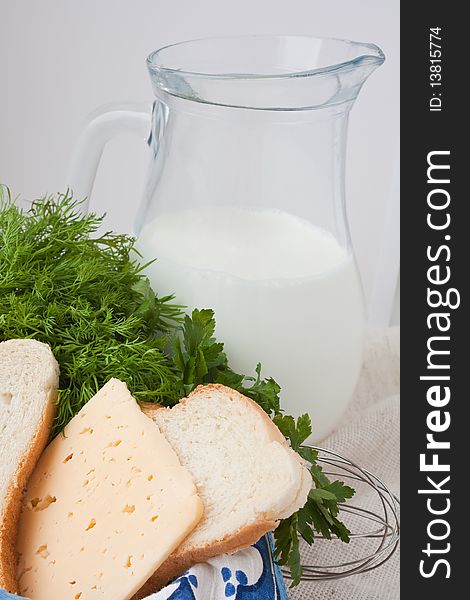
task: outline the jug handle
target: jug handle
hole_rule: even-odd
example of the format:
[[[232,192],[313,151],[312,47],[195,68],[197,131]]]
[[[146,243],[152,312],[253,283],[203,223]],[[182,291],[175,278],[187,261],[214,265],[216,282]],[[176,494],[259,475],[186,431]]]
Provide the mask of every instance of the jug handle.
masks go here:
[[[128,132],[133,133],[142,138],[147,144],[151,126],[151,106],[139,104],[114,104],[102,107],[90,115],[90,120],[81,133],[77,141],[68,167],[66,179],[66,187],[70,189],[76,199],[83,200],[83,210],[87,211],[89,202],[101,157],[108,141],[120,134]]]

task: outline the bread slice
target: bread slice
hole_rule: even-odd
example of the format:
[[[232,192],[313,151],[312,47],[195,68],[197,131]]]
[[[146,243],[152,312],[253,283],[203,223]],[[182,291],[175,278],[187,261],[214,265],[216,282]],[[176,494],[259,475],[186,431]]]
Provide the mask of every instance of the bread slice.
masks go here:
[[[12,593],[17,592],[15,543],[16,539],[22,492],[50,435],[58,384],[59,367],[48,345],[30,339],[17,339],[0,342],[0,587]]]
[[[161,566],[134,598],[142,598],[158,589],[191,566],[223,553],[232,553],[255,543],[263,534],[276,528],[280,519],[288,517],[304,505],[312,483],[310,474],[301,457],[289,447],[284,437],[265,412],[253,401],[230,388],[215,383],[199,387],[176,406],[170,409],[148,404],[141,406],[145,413],[152,418],[175,451],[182,463],[194,477],[205,508],[204,516],[195,530]]]

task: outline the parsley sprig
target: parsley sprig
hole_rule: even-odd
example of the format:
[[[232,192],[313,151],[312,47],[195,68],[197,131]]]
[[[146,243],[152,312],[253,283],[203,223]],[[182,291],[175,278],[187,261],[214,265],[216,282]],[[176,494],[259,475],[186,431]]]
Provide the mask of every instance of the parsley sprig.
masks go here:
[[[223,349],[225,345],[217,341],[214,336],[216,322],[213,310],[209,309],[195,309],[190,316],[186,315],[180,328],[182,336],[176,335],[174,342],[174,354],[173,359],[176,367],[181,374],[184,394],[189,394],[197,385],[209,383],[219,383],[233,388],[256,401],[269,415],[280,413],[279,398],[280,386],[271,378],[261,379],[261,364],[256,365],[256,378],[237,373],[230,368],[227,357]]]
[[[297,513],[282,521],[274,533],[276,544],[275,551],[279,564],[289,566],[292,579],[292,587],[299,584],[302,573],[300,558],[299,537],[303,538],[309,545],[314,544],[315,532],[325,538],[330,539],[333,534],[344,542],[348,543],[350,539],[350,532],[344,524],[337,518],[339,513],[339,505],[354,495],[354,489],[337,480],[331,482],[323,472],[322,467],[317,463],[318,453],[315,449],[301,444],[312,434],[310,417],[306,414],[299,417],[296,423],[293,417],[287,415],[277,414],[272,418],[280,430],[291,443],[291,447],[310,463],[310,471],[314,484],[308,495],[307,503]]]
[[[330,539],[333,534],[347,543],[350,531],[338,520],[339,504],[352,496],[354,491],[339,481],[330,482],[318,464],[316,451],[303,444],[311,433],[310,417],[304,415],[295,420],[281,411],[279,399],[280,388],[273,378],[261,378],[261,364],[256,365],[255,377],[237,373],[231,369],[222,343],[214,339],[215,319],[212,309],[194,310],[191,315],[184,315],[183,308],[175,304],[172,296],[160,297],[154,293],[143,271],[131,236],[108,232],[97,236],[103,217],[82,214],[79,204],[67,193],[56,198],[47,197],[33,202],[29,211],[23,212],[12,201],[8,191],[0,186],[0,340],[31,337],[49,344],[60,365],[58,412],[54,426],[54,434],[59,432],[87,401],[111,376],[126,380],[136,399],[172,405],[200,384],[221,383],[236,389],[256,401],[273,420],[295,450],[309,463],[314,484],[305,506],[291,517],[282,521],[275,532],[275,553],[279,564],[289,566],[295,586],[301,578],[299,543],[301,537],[310,545],[318,534]]]

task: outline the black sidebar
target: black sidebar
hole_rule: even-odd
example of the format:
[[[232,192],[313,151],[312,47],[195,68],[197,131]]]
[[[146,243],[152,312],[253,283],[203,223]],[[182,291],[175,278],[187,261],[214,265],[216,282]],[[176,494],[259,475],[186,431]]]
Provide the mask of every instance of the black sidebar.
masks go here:
[[[469,105],[468,24],[458,3],[432,0],[422,3],[402,3],[401,11],[401,248],[402,413],[401,417],[402,479],[401,597],[405,600],[445,598],[444,594],[458,593],[470,598],[470,524],[470,470],[468,466],[470,441],[470,423],[468,419],[470,362],[468,303],[468,280],[470,276],[470,197],[465,182],[470,176],[469,151],[466,146],[470,130]]]

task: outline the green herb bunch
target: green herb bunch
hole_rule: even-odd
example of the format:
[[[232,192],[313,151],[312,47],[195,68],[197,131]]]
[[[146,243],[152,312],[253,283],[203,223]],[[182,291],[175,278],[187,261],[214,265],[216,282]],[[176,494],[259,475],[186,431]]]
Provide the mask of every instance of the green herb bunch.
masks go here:
[[[0,229],[0,339],[33,337],[50,345],[60,366],[60,387],[54,433],[59,432],[108,378],[114,376],[125,380],[139,400],[161,401],[174,405],[178,400],[178,377],[162,350],[166,340],[169,324],[180,316],[180,309],[171,305],[166,297],[161,299],[150,293],[148,284],[139,272],[141,268],[131,257],[134,240],[128,236],[109,233],[92,238],[102,220],[93,215],[81,215],[68,194],[55,203],[52,198],[34,202],[28,213],[22,213],[9,199],[1,206]]]
[[[190,316],[184,314],[184,307],[175,304],[172,296],[160,297],[153,292],[146,278],[131,236],[109,232],[97,236],[103,218],[93,214],[84,215],[69,193],[34,201],[29,211],[23,212],[14,204],[6,188],[0,188],[0,341],[12,338],[33,338],[49,344],[60,366],[60,375],[57,414],[52,434],[57,434],[103,384],[112,376],[124,380],[138,400],[173,405],[201,383],[221,383],[236,389],[255,400],[274,421],[294,449],[310,463],[314,484],[305,507],[288,519],[283,520],[275,532],[275,551],[279,564],[289,564],[294,586],[299,582],[302,571],[300,563],[299,538],[313,544],[315,532],[329,538],[332,534],[347,542],[349,531],[337,518],[340,503],[351,497],[355,491],[338,481],[330,482],[318,465],[316,452],[303,444],[311,433],[310,419],[307,414],[296,420],[282,413],[279,401],[280,388],[273,378],[261,378],[261,364],[256,365],[255,378],[237,373],[230,368],[222,343],[214,339],[215,321],[212,309],[194,310]]]

